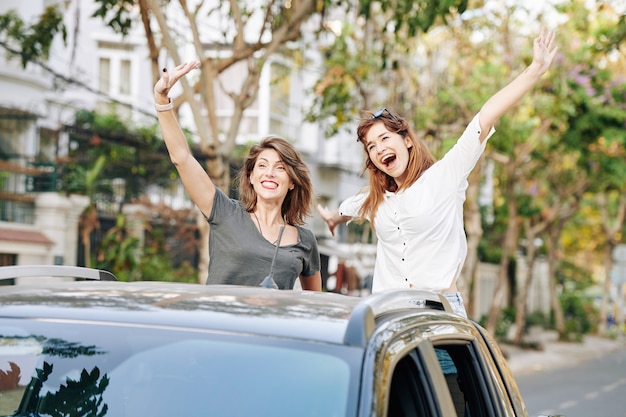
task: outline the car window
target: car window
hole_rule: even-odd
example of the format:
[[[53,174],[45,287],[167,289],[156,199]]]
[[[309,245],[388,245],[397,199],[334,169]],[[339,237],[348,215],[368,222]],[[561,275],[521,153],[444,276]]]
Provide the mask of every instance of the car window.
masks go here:
[[[434,347],[429,341],[421,341],[418,346],[399,357],[391,370],[389,393],[387,397],[387,417],[429,416],[452,416],[456,412],[457,417],[488,417],[496,415],[515,415],[498,380],[494,381],[493,364],[484,360],[484,354],[475,342],[456,339],[448,342],[441,340],[434,342]],[[400,342],[391,343],[387,352],[386,362],[393,362],[393,351],[397,349],[395,345],[402,346],[406,339],[401,337]]]
[[[410,354],[404,357],[397,363],[392,376],[387,409],[387,416],[391,417],[430,416],[434,415],[429,403],[432,396],[428,388],[431,384],[428,378],[429,373],[420,371],[420,362],[414,351]]]
[[[435,349],[438,360],[446,381],[458,417],[485,417],[497,415],[504,415],[504,407],[500,400],[502,393],[494,383],[491,374],[486,368],[481,358],[481,354],[472,342],[456,342],[447,344],[441,342],[435,343]]]
[[[77,410],[92,409],[95,415],[135,416],[206,416],[209,411],[211,416],[345,416],[355,412],[356,405],[350,403],[359,385],[351,382],[356,374],[349,350],[332,352],[330,347],[291,341],[282,341],[162,328],[49,322],[3,320],[0,329],[0,416],[51,415],[74,415]]]
[[[376,360],[377,366],[374,375],[374,388],[377,393],[375,397],[375,415],[391,417],[418,417],[452,416],[454,412],[448,390],[432,346],[428,340],[420,340],[416,335],[414,328],[407,332],[400,334],[384,347],[380,346]]]

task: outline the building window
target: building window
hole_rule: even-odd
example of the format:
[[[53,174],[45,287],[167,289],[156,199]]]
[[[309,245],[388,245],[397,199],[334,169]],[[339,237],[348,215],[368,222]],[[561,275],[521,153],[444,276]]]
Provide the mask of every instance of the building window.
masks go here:
[[[131,89],[130,85],[131,81],[131,61],[126,59],[120,60],[120,73],[119,90],[119,94],[124,95],[131,95]]]
[[[18,256],[14,254],[4,253],[0,253],[0,266],[11,266],[16,265],[17,257]],[[0,279],[0,286],[15,285],[15,279]]]
[[[1,253],[0,254],[0,266],[11,266],[16,265],[17,257],[15,254]]]
[[[99,91],[103,93],[110,93],[111,75],[111,62],[109,58],[100,58],[99,65],[99,78],[98,76],[99,84]]]
[[[290,137],[290,127],[289,112],[291,104],[290,97],[291,87],[290,68],[279,63],[272,63],[271,67],[270,96],[270,131],[278,134],[284,137]]]

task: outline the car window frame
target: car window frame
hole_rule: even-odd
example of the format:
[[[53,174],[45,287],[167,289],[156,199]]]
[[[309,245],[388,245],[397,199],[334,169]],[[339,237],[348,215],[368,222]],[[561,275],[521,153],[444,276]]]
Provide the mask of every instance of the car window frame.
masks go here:
[[[511,414],[503,402],[497,386],[493,379],[493,375],[483,360],[484,356],[481,352],[480,345],[476,340],[466,340],[441,338],[433,343],[433,347],[437,349],[445,348],[448,352],[453,351],[451,355],[455,361],[459,376],[465,378],[469,392],[467,395],[471,398],[470,405],[472,412],[470,415],[480,417],[495,416],[507,416]],[[460,361],[461,367],[457,361]]]
[[[456,319],[451,321],[415,319],[400,313],[394,313],[378,319],[377,329],[370,340],[364,360],[363,394],[361,400],[360,415],[387,416],[389,392],[395,368],[406,355],[416,354],[419,361],[417,367],[429,376],[420,379],[425,383],[432,383],[432,387],[426,392],[438,403],[433,415],[451,416],[456,414],[453,401],[435,351],[437,346],[460,346],[465,350],[472,372],[481,385],[479,389],[486,415],[520,416],[527,415],[513,401],[510,394],[518,391],[516,385],[512,385],[501,373],[508,368],[501,365],[493,356],[493,347],[486,342],[483,334],[474,322],[470,323]],[[372,414],[362,413],[367,409],[371,410]],[[365,395],[371,390],[375,394]]]
[[[410,317],[402,313],[394,313],[378,319],[376,330],[370,339],[364,358],[362,385],[362,392],[359,416],[387,416],[389,396],[394,373],[401,360],[411,355],[419,373],[415,377],[420,380],[427,393],[428,408],[431,413],[430,417],[446,417],[454,415],[454,408],[447,385],[442,373],[433,347],[430,340],[422,335],[422,329],[430,325]]]
[[[485,348],[486,352],[484,356],[490,360],[493,366],[487,368],[494,370],[494,377],[502,387],[504,392],[513,411],[515,416],[527,416],[528,412],[523,399],[511,370],[508,366],[504,355],[495,340],[488,334],[486,330],[476,323],[472,322],[476,330],[480,335],[484,343],[480,344]]]

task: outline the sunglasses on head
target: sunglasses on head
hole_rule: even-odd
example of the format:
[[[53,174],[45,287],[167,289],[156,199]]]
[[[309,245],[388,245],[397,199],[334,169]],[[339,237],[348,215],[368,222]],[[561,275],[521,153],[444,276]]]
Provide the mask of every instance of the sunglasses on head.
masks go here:
[[[391,118],[392,117],[395,121],[398,121],[398,118],[386,108],[382,108],[377,111],[371,116],[371,119],[376,119],[382,116],[384,112],[387,112]]]
[[[372,114],[371,119],[376,119],[380,117],[386,112],[387,112],[389,116],[395,120],[396,122],[400,122],[396,115],[392,113],[386,108],[382,108]],[[361,141],[361,138],[357,138],[357,142]]]

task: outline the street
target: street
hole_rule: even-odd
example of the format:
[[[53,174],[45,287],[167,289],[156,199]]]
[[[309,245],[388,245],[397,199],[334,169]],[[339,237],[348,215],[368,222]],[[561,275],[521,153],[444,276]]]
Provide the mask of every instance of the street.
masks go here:
[[[540,415],[562,415],[566,417],[587,417],[591,416],[606,417],[626,417],[626,351],[622,350],[615,352],[609,353],[601,358],[582,362],[571,366],[520,375],[516,378],[518,385],[526,404],[529,416],[534,417]]]

